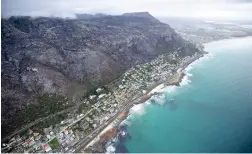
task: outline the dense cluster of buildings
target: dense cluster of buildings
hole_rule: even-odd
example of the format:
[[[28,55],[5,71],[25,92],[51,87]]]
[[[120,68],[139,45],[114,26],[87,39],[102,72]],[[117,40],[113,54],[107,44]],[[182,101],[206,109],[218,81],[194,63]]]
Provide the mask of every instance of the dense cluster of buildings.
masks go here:
[[[163,82],[174,73],[174,72],[184,61],[188,61],[189,58],[180,59],[177,53],[162,55],[150,62],[136,66],[130,69],[115,81],[102,88],[97,88],[95,92],[84,98],[84,99],[80,104],[87,108],[79,113],[75,112],[73,113],[65,119],[48,128],[44,128],[43,132],[37,132],[30,130],[24,135],[18,135],[9,141],[2,145],[2,152],[10,151],[19,153],[24,152],[72,152],[75,150],[74,145],[80,141],[78,140],[84,140],[95,130],[106,123],[109,119],[119,112],[122,107],[146,93],[150,87],[157,84],[157,82]],[[169,62],[175,59],[177,59],[175,63]]]
[[[29,129],[27,133],[23,134],[22,136],[18,135],[14,137],[7,143],[3,143],[2,146],[2,152],[14,152],[19,153],[23,152],[28,153],[41,153],[50,152],[48,153],[55,152],[62,152],[66,151],[68,147],[70,147],[75,146],[73,145],[79,141],[78,137],[74,135],[73,130],[69,129],[65,129],[61,132],[57,132],[57,134],[54,130],[50,130],[50,132],[49,133],[45,132],[41,133],[35,132],[33,130]]]

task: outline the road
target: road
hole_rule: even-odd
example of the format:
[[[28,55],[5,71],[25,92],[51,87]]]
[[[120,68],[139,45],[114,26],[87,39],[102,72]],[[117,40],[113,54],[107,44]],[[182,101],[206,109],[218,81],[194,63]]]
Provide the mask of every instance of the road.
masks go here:
[[[61,111],[56,113],[43,118],[40,118],[24,126],[20,129],[14,132],[6,137],[2,139],[2,143],[3,142],[11,138],[17,134],[22,132],[33,126],[42,121],[53,117],[61,114],[69,112],[77,108],[78,108],[79,105],[75,105],[77,106],[74,106],[65,110]]]
[[[137,98],[130,102],[126,103],[126,105],[120,110],[111,118],[110,118],[108,122],[102,125],[96,129],[89,135],[83,139],[78,143],[73,147],[75,147],[75,151],[74,152],[80,153],[82,149],[83,149],[93,140],[99,135],[102,130],[103,130],[117,118],[122,111],[128,111],[134,104],[138,104],[148,100],[152,95],[156,95],[154,94],[150,94],[147,98],[146,95]],[[147,91],[148,94],[154,87],[155,87],[160,84],[164,82],[165,81],[159,81],[161,82],[156,82],[158,83],[150,87]],[[188,62],[189,63],[184,65],[187,65],[181,68],[183,69],[189,64],[195,60],[196,59],[194,58]],[[179,48],[178,47],[177,51],[181,49],[183,47]],[[136,100],[140,98],[140,101],[138,101]],[[70,152],[71,149],[70,148],[68,152]],[[197,57],[195,58],[197,59],[199,58]]]
[[[125,111],[127,112],[134,104],[138,104],[146,101],[153,95],[157,95],[154,93],[152,94],[148,94],[149,93],[151,92],[151,90],[160,84],[164,82],[162,81],[163,82],[159,81],[161,82],[156,82],[158,83],[154,85],[147,89],[147,94],[147,95],[144,95],[133,100],[129,102],[123,107],[112,117],[106,123],[102,125],[96,129],[89,135],[80,141],[74,146],[76,150],[75,151],[75,152],[80,153],[82,149],[83,149],[92,141],[99,135],[102,130],[103,130],[117,118],[121,112]],[[71,152],[71,149],[68,149],[70,150],[66,152]]]
[[[84,118],[90,113],[94,110],[98,108],[96,107],[95,107],[90,110],[85,114],[78,119],[66,126],[60,131],[59,130],[58,134],[62,132],[69,127],[78,122]],[[47,143],[54,139],[56,136],[53,136],[51,139],[46,142]]]
[[[53,117],[61,114],[66,113],[78,108],[79,106],[79,104],[77,105],[62,111],[56,113],[43,118],[40,118],[24,126],[20,129],[14,132],[10,135],[6,137],[2,140],[3,142],[11,138],[17,134],[22,132],[23,131],[24,131],[35,125],[40,122]],[[78,121],[85,117],[87,115],[95,109],[98,107],[96,107],[91,109],[83,116],[82,117],[82,118],[78,120]],[[70,124],[69,125],[68,127],[74,124],[75,123],[77,122],[74,122]]]
[[[102,130],[103,130],[109,125],[119,116],[121,112],[126,111],[128,111],[134,104],[138,104],[135,101],[140,98],[138,98],[136,99],[130,103],[129,103],[126,105],[121,109],[112,117],[104,124],[99,127],[96,129],[89,135],[83,139],[78,143],[74,146],[76,150],[75,151],[75,152],[80,153],[82,149],[83,149],[93,140],[99,135]],[[68,149],[70,150],[66,152],[70,152],[71,149]],[[142,96],[141,98],[143,98]]]
[[[76,105],[72,107],[62,111],[56,113],[43,118],[40,118],[24,126],[20,129],[14,132],[3,139],[2,138],[2,142],[3,142],[10,139],[17,134],[21,133],[21,132],[26,130],[40,122],[53,117],[59,115],[64,114],[62,113],[66,113],[78,108],[80,104],[79,104],[77,105]],[[91,109],[79,120],[81,120],[83,118],[95,109],[98,107],[96,107]],[[72,122],[69,126],[73,124],[77,122],[75,122],[73,123]]]
[[[157,84],[152,86],[149,88],[148,89],[146,93],[147,93],[147,95],[144,95],[133,100],[129,102],[117,112],[114,116],[110,118],[107,122],[96,129],[89,135],[80,141],[74,146],[75,148],[75,152],[80,153],[82,149],[83,149],[92,141],[99,135],[102,130],[103,130],[117,118],[121,112],[125,111],[127,112],[134,104],[138,104],[147,101],[152,95],[156,95],[154,94],[149,94],[152,89],[163,82],[158,82]],[[68,149],[70,150],[66,152],[71,152],[71,149]]]

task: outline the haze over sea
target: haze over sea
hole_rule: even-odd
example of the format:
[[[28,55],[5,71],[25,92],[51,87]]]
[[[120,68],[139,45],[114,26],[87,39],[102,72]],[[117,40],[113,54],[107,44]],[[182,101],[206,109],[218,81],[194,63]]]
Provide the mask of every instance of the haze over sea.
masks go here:
[[[205,50],[209,52],[205,57],[195,62],[187,68],[187,76],[183,81],[181,87],[168,87],[164,89],[164,95],[153,98],[155,104],[147,102],[136,106],[131,109],[131,114],[125,122],[127,125],[127,139],[118,143],[116,150],[118,152],[125,152],[125,150],[129,152],[252,152],[252,37],[224,40],[205,44]]]

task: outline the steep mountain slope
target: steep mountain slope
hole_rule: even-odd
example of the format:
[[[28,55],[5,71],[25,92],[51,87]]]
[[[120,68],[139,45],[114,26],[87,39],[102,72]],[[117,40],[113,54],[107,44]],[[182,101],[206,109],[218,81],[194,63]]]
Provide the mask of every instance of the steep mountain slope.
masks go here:
[[[76,102],[89,91],[98,86],[104,85],[114,80],[129,68],[138,64],[147,62],[164,53],[172,52],[179,48],[184,48],[183,52],[179,53],[181,57],[193,55],[194,53],[199,51],[194,45],[184,40],[168,25],[160,22],[147,13],[137,14],[133,13],[120,16],[102,16],[95,18],[91,18],[87,20],[75,19],[46,18],[44,17],[37,18],[23,17],[13,17],[9,19],[2,19],[2,73],[2,120],[3,132],[9,133],[21,125],[30,121],[23,120],[25,108],[31,104],[39,104],[41,99],[46,98],[46,101],[57,106],[55,112],[67,108],[67,106],[62,107],[57,100],[61,102],[66,99],[70,102]],[[42,113],[46,115],[53,113],[55,109],[46,110]],[[38,116],[35,118],[40,118],[39,114],[42,109],[38,108]]]

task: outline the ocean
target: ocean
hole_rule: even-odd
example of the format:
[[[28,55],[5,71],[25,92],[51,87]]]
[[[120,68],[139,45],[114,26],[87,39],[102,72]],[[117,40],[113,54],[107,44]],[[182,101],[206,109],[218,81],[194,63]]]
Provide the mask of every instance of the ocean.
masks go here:
[[[170,86],[163,89],[164,94],[152,98],[145,103],[134,106],[130,111],[130,115],[121,125],[121,130],[127,133],[124,135],[120,135],[117,142],[109,146],[108,149],[118,152],[123,152],[140,153],[147,152],[151,153],[164,152],[179,153],[188,152],[252,152],[252,37],[239,38],[217,41],[205,44],[205,49],[209,54],[193,63],[186,68],[187,75],[183,80],[180,87]]]

